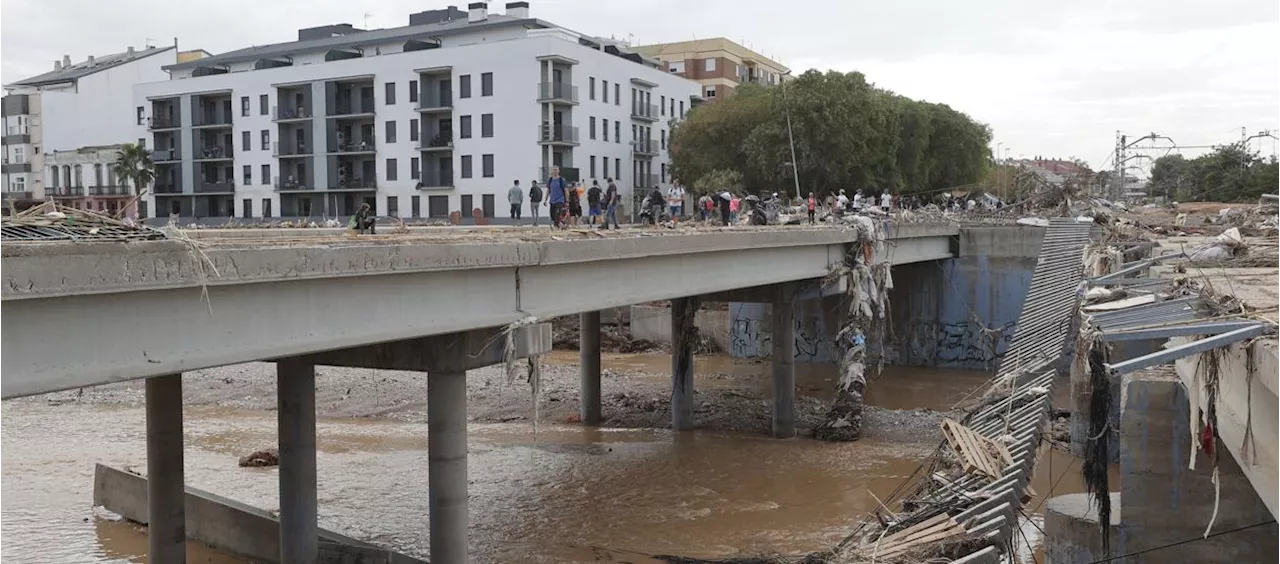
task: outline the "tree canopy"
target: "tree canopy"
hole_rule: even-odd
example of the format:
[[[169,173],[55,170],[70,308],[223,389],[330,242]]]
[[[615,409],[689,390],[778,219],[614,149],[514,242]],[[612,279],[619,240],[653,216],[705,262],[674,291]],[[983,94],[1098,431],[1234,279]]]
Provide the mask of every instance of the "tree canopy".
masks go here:
[[[841,189],[888,190],[897,193],[927,192],[975,183],[983,178],[990,159],[988,147],[991,135],[988,127],[945,105],[913,100],[873,86],[858,72],[845,73],[809,71],[782,86],[764,87],[748,83],[738,88],[733,96],[692,109],[687,119],[673,126],[671,144],[673,174],[684,179],[700,179],[717,170],[739,171],[743,188],[751,192],[777,191],[790,194],[795,191],[785,109],[790,110],[801,191],[825,196]]]
[[[1213,152],[1192,159],[1176,154],[1155,159],[1148,184],[1151,193],[1180,201],[1247,201],[1254,200],[1264,193],[1276,193],[1280,180],[1280,167],[1274,157],[1264,159],[1241,144],[1237,143],[1216,148]]]

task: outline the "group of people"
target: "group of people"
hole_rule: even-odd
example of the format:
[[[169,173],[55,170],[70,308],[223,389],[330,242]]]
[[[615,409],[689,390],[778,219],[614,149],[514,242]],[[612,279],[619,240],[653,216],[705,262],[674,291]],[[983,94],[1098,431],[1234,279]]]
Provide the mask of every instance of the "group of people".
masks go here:
[[[595,226],[599,222],[602,229],[619,228],[617,209],[620,202],[620,196],[613,178],[605,178],[606,186],[603,190],[595,179],[589,189],[581,182],[571,182],[561,177],[559,168],[554,166],[551,177],[545,183],[545,189],[534,179],[527,193],[533,224],[538,225],[542,206],[548,207],[552,228],[565,228],[582,224],[583,209],[582,200],[586,198],[589,225]],[[521,187],[519,180],[515,180],[508,193],[511,217],[518,221],[522,218],[523,201],[526,194]]]

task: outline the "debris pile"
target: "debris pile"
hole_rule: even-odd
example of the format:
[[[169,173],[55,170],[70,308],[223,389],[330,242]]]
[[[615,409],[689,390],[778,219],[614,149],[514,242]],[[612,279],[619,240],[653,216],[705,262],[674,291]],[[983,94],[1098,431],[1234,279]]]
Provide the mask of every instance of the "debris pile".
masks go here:
[[[166,235],[159,231],[138,225],[130,218],[120,219],[100,212],[76,209],[49,201],[0,219],[0,231],[5,241],[136,241],[164,239]]]
[[[277,448],[268,448],[259,450],[239,458],[238,463],[239,467],[267,467],[279,465],[279,453]]]

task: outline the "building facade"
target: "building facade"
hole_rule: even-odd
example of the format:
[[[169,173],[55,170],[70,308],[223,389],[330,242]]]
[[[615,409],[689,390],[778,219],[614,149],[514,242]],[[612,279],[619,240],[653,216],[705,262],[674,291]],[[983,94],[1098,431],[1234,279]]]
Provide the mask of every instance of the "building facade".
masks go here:
[[[133,200],[132,190],[117,179],[112,166],[122,145],[87,147],[66,151],[51,151],[44,154],[44,164],[47,171],[45,182],[45,196],[70,207],[114,214],[123,209]]]
[[[741,84],[750,83],[772,85],[780,83],[789,70],[786,66],[724,37],[699,40],[639,46],[634,48],[635,52],[662,61],[670,73],[697,81],[702,85],[702,96],[708,101],[730,96]]]
[[[616,178],[626,201],[634,187],[668,183],[666,146],[671,124],[691,108],[700,90],[698,83],[667,73],[661,64],[591,37],[530,17],[528,2],[507,3],[505,14],[489,14],[487,2],[476,2],[463,11],[453,8],[412,14],[406,27],[366,31],[344,24],[299,30],[298,41],[245,49],[169,66],[171,79],[134,87],[135,135],[149,139],[157,178],[147,202],[155,217],[325,218],[346,216],[368,202],[378,214],[406,218],[445,218],[453,211],[503,218],[508,216],[507,192],[516,179],[526,194],[532,181],[545,182],[557,165],[565,178],[587,182]]]
[[[45,156],[55,152],[72,152],[82,148],[96,148],[140,141],[130,118],[133,102],[132,86],[138,83],[162,80],[168,76],[161,67],[176,62],[174,47],[149,47],[140,51],[130,47],[124,52],[98,57],[90,56],[86,60],[73,64],[69,55],[54,63],[53,71],[4,85],[6,93],[3,99],[4,145],[3,193],[5,200],[12,200],[20,208],[48,198],[54,174]],[[57,187],[69,187],[60,180],[65,178],[59,168]],[[65,203],[84,203],[83,198]]]

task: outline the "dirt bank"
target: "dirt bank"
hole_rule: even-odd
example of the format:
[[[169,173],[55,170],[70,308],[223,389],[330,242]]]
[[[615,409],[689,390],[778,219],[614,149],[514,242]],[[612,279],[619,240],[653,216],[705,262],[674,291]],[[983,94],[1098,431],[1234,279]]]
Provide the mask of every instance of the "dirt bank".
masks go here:
[[[317,408],[319,416],[330,418],[381,418],[426,423],[426,377],[421,373],[317,366]],[[709,373],[695,377],[695,424],[702,429],[766,433],[770,430],[771,401],[758,377]],[[630,428],[666,428],[670,427],[670,385],[668,376],[632,370],[604,369],[602,377],[602,411],[605,427]],[[274,363],[248,363],[186,373],[184,380],[184,404],[191,406],[212,405],[242,409],[271,410],[276,409],[276,383]],[[469,420],[480,423],[530,421],[533,416],[530,388],[522,380],[510,384],[497,366],[468,372]],[[938,424],[942,413],[926,410],[894,410],[868,407],[863,430],[866,438],[898,443],[931,443],[939,440]],[[544,364],[539,416],[543,422],[573,422],[578,412],[578,373],[576,364]],[[94,404],[140,406],[145,403],[141,380],[12,400],[57,403],[79,402]],[[819,421],[827,406],[811,394],[797,397],[796,420],[800,433],[806,436]]]

